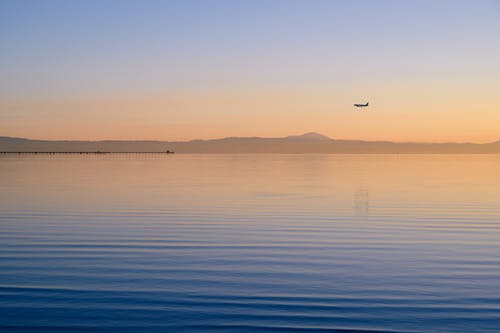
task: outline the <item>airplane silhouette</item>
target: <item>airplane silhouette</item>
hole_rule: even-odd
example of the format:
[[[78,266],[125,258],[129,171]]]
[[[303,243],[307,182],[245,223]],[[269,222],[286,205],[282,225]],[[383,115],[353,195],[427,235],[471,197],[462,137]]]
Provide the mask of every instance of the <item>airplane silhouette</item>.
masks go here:
[[[354,104],[355,107],[368,107],[369,105],[369,104],[367,101],[366,104]]]

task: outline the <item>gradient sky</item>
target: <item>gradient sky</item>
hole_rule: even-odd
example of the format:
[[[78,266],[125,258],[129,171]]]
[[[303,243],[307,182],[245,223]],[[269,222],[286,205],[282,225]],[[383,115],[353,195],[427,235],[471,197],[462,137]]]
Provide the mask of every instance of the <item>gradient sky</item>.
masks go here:
[[[463,141],[484,142],[500,140],[500,1],[372,1],[292,0],[204,1],[22,0],[0,0],[0,135],[47,139],[147,139],[178,140],[232,136],[280,136],[315,131],[340,139],[411,141]],[[370,101],[371,108],[363,112],[355,111],[352,103]]]

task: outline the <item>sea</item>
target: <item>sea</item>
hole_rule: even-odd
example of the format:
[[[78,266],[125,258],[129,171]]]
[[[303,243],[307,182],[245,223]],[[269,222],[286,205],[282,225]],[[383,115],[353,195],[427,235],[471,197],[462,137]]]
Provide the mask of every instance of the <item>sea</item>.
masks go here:
[[[211,154],[5,154],[0,156],[0,332],[393,332],[500,332],[500,155],[445,155]]]

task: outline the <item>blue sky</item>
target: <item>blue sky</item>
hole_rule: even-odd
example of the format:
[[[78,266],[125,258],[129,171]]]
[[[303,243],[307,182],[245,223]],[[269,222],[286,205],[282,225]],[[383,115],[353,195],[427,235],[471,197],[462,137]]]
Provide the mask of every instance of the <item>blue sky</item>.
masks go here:
[[[0,0],[0,97],[18,101],[65,98],[90,98],[94,96],[130,95],[237,90],[337,89],[348,86],[358,89],[352,96],[370,97],[370,91],[383,86],[388,88],[408,85],[408,89],[445,82],[472,82],[483,85],[490,91],[500,81],[500,1],[322,1],[318,0],[216,1],[56,1]],[[0,111],[0,117],[12,112],[4,106]],[[25,109],[19,112],[36,114]]]

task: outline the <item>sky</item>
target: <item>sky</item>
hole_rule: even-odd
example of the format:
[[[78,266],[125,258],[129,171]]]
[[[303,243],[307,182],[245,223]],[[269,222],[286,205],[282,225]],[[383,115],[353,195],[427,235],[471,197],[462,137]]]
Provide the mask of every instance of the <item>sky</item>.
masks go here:
[[[80,140],[125,139],[182,140],[243,136],[277,137],[314,131],[339,139],[439,142],[488,142],[500,140],[500,1],[422,0],[339,1],[331,0],[178,0],[118,0],[0,0],[0,135],[41,139],[76,139]],[[355,111],[353,104],[369,102],[371,107]]]

